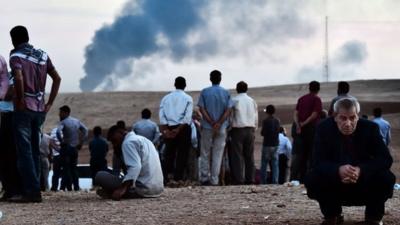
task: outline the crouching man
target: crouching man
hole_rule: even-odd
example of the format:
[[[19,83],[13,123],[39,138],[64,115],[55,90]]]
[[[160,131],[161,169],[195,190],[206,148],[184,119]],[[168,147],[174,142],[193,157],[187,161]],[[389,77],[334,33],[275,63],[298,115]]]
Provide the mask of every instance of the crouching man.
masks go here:
[[[97,194],[104,198],[111,198],[114,200],[119,200],[123,198],[159,197],[164,188],[163,185],[163,177],[158,154],[152,142],[144,137],[135,134],[133,131],[129,132],[116,126],[112,126],[108,132],[107,138],[115,146],[122,146],[123,158],[127,168],[127,174],[122,179],[110,173],[103,171],[98,172],[95,178],[95,183],[103,188],[97,191]]]
[[[365,205],[365,224],[381,224],[385,209],[385,203],[387,199],[392,197],[395,177],[390,170],[393,161],[391,156],[379,133],[379,127],[372,122],[362,119],[359,120],[358,114],[360,110],[360,106],[356,99],[352,98],[345,98],[336,102],[334,106],[334,116],[327,119],[320,124],[317,129],[313,155],[312,170],[306,177],[305,184],[309,198],[318,200],[321,211],[325,218],[322,224],[339,224],[343,223],[342,206]]]

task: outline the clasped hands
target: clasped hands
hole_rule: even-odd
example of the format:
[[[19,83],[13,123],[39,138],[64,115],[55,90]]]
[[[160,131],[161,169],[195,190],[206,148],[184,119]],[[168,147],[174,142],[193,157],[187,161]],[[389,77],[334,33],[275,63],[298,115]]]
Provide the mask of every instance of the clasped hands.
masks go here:
[[[353,184],[357,183],[358,180],[360,175],[360,167],[347,164],[348,165],[343,165],[339,167],[339,175],[342,183],[349,184]]]

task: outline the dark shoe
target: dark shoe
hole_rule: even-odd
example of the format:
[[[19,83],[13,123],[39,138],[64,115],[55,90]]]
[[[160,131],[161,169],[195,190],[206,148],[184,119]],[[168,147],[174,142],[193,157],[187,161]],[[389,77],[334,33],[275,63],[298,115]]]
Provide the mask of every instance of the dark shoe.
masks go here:
[[[337,225],[338,223],[338,217],[333,217],[329,218],[324,218],[323,223],[322,221],[321,225]]]
[[[97,195],[104,199],[110,199],[111,197],[111,196],[108,192],[101,188],[99,189],[97,189],[96,192]]]
[[[37,194],[37,195],[26,196],[20,195],[16,195],[8,199],[9,202],[18,203],[38,203],[42,202],[42,198],[41,194]]]
[[[381,220],[376,220],[366,219],[364,223],[366,225],[383,225],[383,221]]]
[[[205,186],[211,186],[211,182],[209,181],[205,181],[200,183],[202,184],[200,185]]]

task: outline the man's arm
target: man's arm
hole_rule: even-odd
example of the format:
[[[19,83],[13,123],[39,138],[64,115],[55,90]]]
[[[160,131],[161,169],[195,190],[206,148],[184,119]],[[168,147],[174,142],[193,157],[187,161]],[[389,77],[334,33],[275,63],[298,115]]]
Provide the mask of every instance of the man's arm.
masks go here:
[[[81,132],[83,136],[78,145],[77,148],[79,150],[81,149],[83,144],[88,138],[88,129],[83,123],[79,121],[79,129]]]
[[[319,112],[314,111],[305,121],[301,122],[300,121],[300,126],[303,127],[313,121],[319,116]]]
[[[214,131],[215,130],[219,130],[222,125],[224,122],[229,116],[232,110],[232,108],[226,108],[225,112],[224,113],[219,119],[213,126]]]
[[[22,70],[20,69],[16,69],[12,72],[14,72],[14,87],[16,99],[16,109],[21,111],[25,109],[26,107],[24,99],[24,84]]]
[[[296,128],[296,133],[299,134],[301,133],[301,127],[299,121],[298,115],[298,111],[297,108],[294,112],[293,116],[293,120],[295,124]]]
[[[2,62],[2,58],[0,58],[0,100],[4,100],[8,90],[9,84],[8,74],[6,65],[5,62],[3,67]]]
[[[48,112],[50,109],[56,97],[57,96],[61,81],[61,78],[56,70],[55,69],[51,71],[50,70],[49,75],[52,79],[52,84],[50,93],[48,101],[45,106],[45,112]]]

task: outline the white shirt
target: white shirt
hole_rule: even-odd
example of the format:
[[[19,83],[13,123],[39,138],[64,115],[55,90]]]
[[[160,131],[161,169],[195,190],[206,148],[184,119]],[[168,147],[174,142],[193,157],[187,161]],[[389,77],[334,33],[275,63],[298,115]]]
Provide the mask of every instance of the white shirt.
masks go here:
[[[51,134],[52,135],[50,135],[52,139],[50,147],[52,151],[53,157],[60,155],[60,142],[58,138],[57,137],[57,130],[59,129],[55,128],[53,130],[52,128]]]
[[[158,153],[155,148],[152,142],[143,136],[137,135],[132,131],[125,136],[122,146],[122,149],[124,161],[127,168],[127,173],[124,178],[124,182],[130,180],[134,181],[135,185],[135,191],[145,197],[150,197],[158,195],[163,191],[163,174],[161,169],[161,165]]]
[[[252,127],[257,128],[258,124],[258,110],[256,102],[250,97],[245,93],[241,93],[236,96],[232,98],[233,104],[233,110],[231,116],[231,121],[232,127],[239,128],[248,127]]]
[[[177,89],[163,97],[160,104],[159,116],[160,120],[160,124],[163,125],[173,126],[181,124],[186,124],[190,125],[192,119],[193,103],[192,97],[187,94],[182,90]]]
[[[279,141],[278,154],[284,154],[289,158],[291,158],[292,146],[290,140],[285,136],[281,133],[279,133]]]

